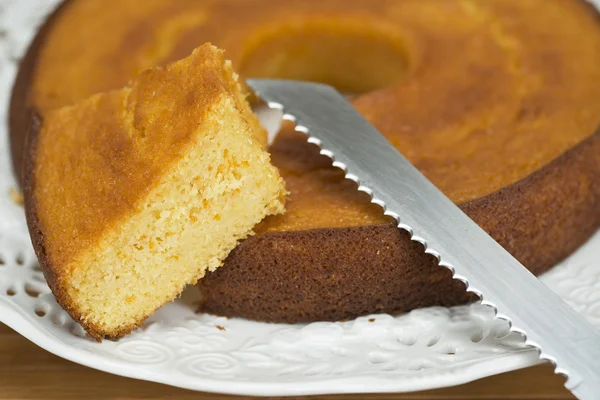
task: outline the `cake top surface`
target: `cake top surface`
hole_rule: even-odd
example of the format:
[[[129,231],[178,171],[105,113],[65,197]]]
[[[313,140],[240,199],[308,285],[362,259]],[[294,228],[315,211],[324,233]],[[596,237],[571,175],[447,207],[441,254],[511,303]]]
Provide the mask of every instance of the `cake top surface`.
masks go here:
[[[357,94],[352,104],[367,118],[436,185],[458,204],[485,196],[524,178],[592,134],[600,123],[600,20],[594,8],[582,0],[549,1],[545,0],[451,0],[437,3],[417,0],[324,0],[320,2],[260,0],[233,1],[221,0],[150,0],[142,7],[134,0],[79,0],[66,5],[48,33],[33,80],[32,102],[42,111],[69,104],[91,94],[119,87],[139,70],[182,57],[198,44],[209,40],[225,50],[235,69],[243,76],[321,80]],[[381,222],[381,215],[357,217],[367,222]],[[311,228],[310,218],[297,228]],[[280,220],[295,216],[292,211]]]
[[[162,68],[154,68],[143,72],[125,88],[93,96],[75,105],[65,107],[45,113],[34,147],[35,155],[30,159],[32,171],[31,190],[39,224],[51,229],[43,229],[45,241],[53,243],[51,256],[61,265],[81,248],[91,244],[98,239],[104,230],[120,218],[138,211],[139,202],[171,165],[181,158],[198,139],[199,128],[210,128],[209,109],[223,96],[228,96],[234,103],[242,101],[237,82],[229,64],[225,60],[221,51],[208,44],[200,47],[187,58]]]

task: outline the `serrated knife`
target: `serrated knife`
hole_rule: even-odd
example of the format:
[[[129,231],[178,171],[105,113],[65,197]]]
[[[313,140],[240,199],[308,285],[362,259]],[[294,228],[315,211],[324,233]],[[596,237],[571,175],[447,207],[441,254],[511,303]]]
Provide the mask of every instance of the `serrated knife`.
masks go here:
[[[600,399],[600,333],[541,282],[476,224],[428,180],[332,87],[320,84],[285,80],[251,79],[247,83],[269,107],[281,109],[285,118],[296,123],[296,130],[306,133],[309,141],[319,146],[321,153],[332,158],[334,166],[344,169],[347,178],[357,182],[359,189],[370,195],[373,203],[380,205],[386,214],[395,218],[399,228],[407,230],[412,239],[423,244],[426,252],[435,256],[442,266],[449,268],[455,278],[464,282],[468,290],[477,294],[485,304],[493,308],[497,317],[508,321],[512,330],[522,334],[526,344],[537,348],[541,358],[551,362],[557,367],[555,372],[568,377],[565,386],[581,400]]]

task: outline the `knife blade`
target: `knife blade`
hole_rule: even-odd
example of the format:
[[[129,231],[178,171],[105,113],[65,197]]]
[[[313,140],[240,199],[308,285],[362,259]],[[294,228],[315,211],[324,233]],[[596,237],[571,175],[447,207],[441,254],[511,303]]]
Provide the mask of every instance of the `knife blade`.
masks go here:
[[[497,318],[508,320],[511,330],[523,334],[526,344],[538,349],[540,357],[553,363],[556,367],[555,372],[567,378],[565,385],[574,395],[583,400],[600,399],[600,333],[540,281],[465,214],[424,176],[334,89],[328,85],[288,80],[250,79],[246,82],[269,107],[282,109],[283,117],[296,123],[296,130],[308,135],[308,141],[319,146],[320,152],[333,160],[333,165],[342,169],[348,178],[356,182],[359,189],[371,196],[372,202],[381,206],[385,213],[398,221],[398,227],[409,231],[412,240],[422,243],[426,252],[435,256],[441,265],[451,270],[454,278],[464,282],[468,290],[477,294],[483,303],[493,308]]]

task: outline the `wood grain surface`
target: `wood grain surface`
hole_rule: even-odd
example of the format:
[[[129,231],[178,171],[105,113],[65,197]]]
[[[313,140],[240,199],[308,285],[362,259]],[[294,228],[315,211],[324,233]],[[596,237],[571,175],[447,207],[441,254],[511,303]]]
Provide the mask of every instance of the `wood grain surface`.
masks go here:
[[[164,399],[231,400],[247,398],[189,391],[159,384],[125,378],[94,370],[59,358],[38,347],[4,325],[0,324],[0,399],[44,399],[59,400],[84,399],[88,400],[99,399]],[[368,400],[383,399],[387,400],[398,399],[460,399],[513,400],[520,399],[553,400],[574,399],[563,386],[563,379],[554,375],[548,364],[484,379],[460,386],[438,390],[405,394],[365,395],[344,395],[297,397],[292,399],[317,399],[338,400],[363,399]]]

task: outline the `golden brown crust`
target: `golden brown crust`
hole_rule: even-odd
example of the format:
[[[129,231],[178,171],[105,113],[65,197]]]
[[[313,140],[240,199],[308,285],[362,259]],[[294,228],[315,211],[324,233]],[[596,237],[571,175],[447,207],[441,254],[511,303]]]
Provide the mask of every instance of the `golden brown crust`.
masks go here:
[[[527,178],[493,194],[461,205],[462,209],[497,241],[535,274],[541,274],[566,257],[588,239],[600,226],[600,182],[600,128],[591,137]]]
[[[35,155],[38,143],[38,134],[41,128],[43,122],[41,116],[33,109],[29,118],[30,125],[27,131],[26,152],[23,156],[23,174],[22,185],[24,193],[25,210],[27,223],[33,247],[47,282],[51,290],[57,301],[63,308],[74,320],[79,322],[89,335],[98,341],[101,341],[103,335],[97,333],[96,329],[81,318],[82,316],[74,306],[60,281],[60,277],[52,261],[48,255],[44,242],[43,231],[37,212],[37,206],[35,196],[32,196],[35,186],[35,174],[33,173],[35,166]],[[121,334],[115,334],[115,338],[119,337],[136,328],[136,326],[132,326]],[[113,338],[108,336],[103,336],[107,338]]]
[[[421,245],[410,240],[407,233],[390,224],[268,233],[245,240],[226,259],[226,267],[209,274],[198,283],[204,297],[200,311],[231,317],[243,317],[261,321],[293,323],[320,320],[344,320],[371,313],[399,313],[421,307],[436,305],[449,306],[475,299],[465,291],[461,282],[452,279],[449,270],[437,266],[433,257],[425,254]]]
[[[223,268],[203,280],[202,284],[206,299],[205,310],[233,316],[242,316],[273,321],[284,320],[290,322],[299,320],[348,318],[361,313],[382,310],[396,312],[420,306],[438,304],[453,304],[467,299],[461,289],[449,280],[446,271],[433,268],[420,252],[412,248],[408,239],[386,225],[366,226],[361,227],[269,233],[247,240],[234,251]],[[471,200],[461,206],[470,216],[535,273],[541,273],[563,258],[585,241],[600,223],[599,191],[590,183],[599,179],[597,155],[600,151],[597,132],[549,165],[536,165],[537,171],[515,183],[485,196],[475,196],[468,192],[458,192],[452,197],[457,201]],[[490,106],[482,96],[488,84],[508,85],[502,75],[494,74],[492,70],[473,70],[469,78],[473,84],[454,94],[457,101],[439,99],[439,109],[425,107],[436,92],[419,93],[417,86],[407,88],[407,93],[423,95],[401,110],[397,110],[397,104],[382,91],[358,98],[354,104],[370,118],[375,118],[378,126],[384,133],[413,120],[435,123],[441,122],[427,116],[442,112],[446,121],[460,119],[462,114]],[[544,104],[544,90],[526,98],[523,106],[516,109],[515,122],[535,125],[535,121],[546,112],[559,114],[578,94],[568,90],[567,76],[561,73],[562,60],[549,53],[535,60],[528,68],[542,68],[547,85],[554,93],[554,103]],[[318,282],[307,278],[324,279],[326,273],[310,266],[337,260],[343,285],[315,286]],[[380,286],[373,283],[362,285],[359,278],[369,273],[383,281],[395,282],[390,293],[376,299]],[[574,11],[600,20],[594,7],[583,1],[560,2]],[[383,247],[365,247],[365,240],[375,236],[388,241],[394,250],[389,252]],[[492,2],[506,10],[509,16],[512,5],[535,6],[534,2]],[[235,57],[237,43],[227,35],[221,44]],[[597,114],[591,103],[590,110],[582,110],[581,115],[564,118],[562,123]],[[278,308],[292,289],[297,294],[284,313]],[[366,258],[357,252],[352,252],[354,248],[386,258],[387,263]],[[447,46],[447,62],[460,56],[460,47]],[[309,247],[308,261],[299,263],[300,245]],[[344,287],[355,290],[356,303],[341,301],[343,295],[352,296]],[[519,45],[499,31],[502,45],[509,47]],[[418,272],[426,274],[430,279],[428,289],[415,286],[423,281]],[[416,164],[425,170],[433,168],[426,159],[415,159]],[[15,130],[11,120],[11,136],[15,144],[22,130]],[[289,5],[289,13],[297,12],[302,6],[300,1]],[[294,267],[303,268],[306,280],[293,280],[299,275]],[[184,51],[186,40],[174,49],[172,57]],[[254,282],[261,282],[265,289],[247,289]],[[435,182],[447,188],[452,185],[442,179]],[[377,120],[377,109],[389,117]],[[535,17],[527,18],[524,29],[538,16],[536,11]],[[513,92],[514,87],[505,92],[496,92],[500,97]],[[28,90],[26,85],[15,85],[15,90]],[[573,146],[577,141],[557,147],[566,149]],[[525,144],[518,151],[527,151],[532,144]],[[485,135],[491,132],[474,130],[474,134]],[[487,53],[481,59],[495,57],[494,53]],[[276,259],[268,252],[278,249]],[[443,174],[429,176],[434,179],[444,178]],[[513,59],[513,67],[519,66],[520,60]],[[285,286],[291,281],[298,283],[295,287]],[[217,14],[216,21],[225,18],[222,14]],[[18,154],[18,146],[13,146],[13,154]],[[402,287],[401,296],[393,292]],[[345,305],[331,310],[336,303]],[[193,38],[197,30],[185,37]],[[536,81],[529,81],[528,85],[536,85]],[[566,124],[563,131],[571,132]],[[545,135],[541,129],[538,139]],[[586,126],[594,123],[591,117]]]
[[[39,112],[32,106],[30,98],[30,92],[40,50],[44,43],[48,33],[61,12],[67,8],[66,5],[71,0],[67,0],[58,7],[55,10],[46,20],[37,33],[20,63],[17,75],[12,89],[8,115],[9,115],[9,138],[11,150],[12,166],[18,182],[23,187],[22,177],[28,132],[30,132],[31,126],[38,123],[34,120],[40,118]]]

